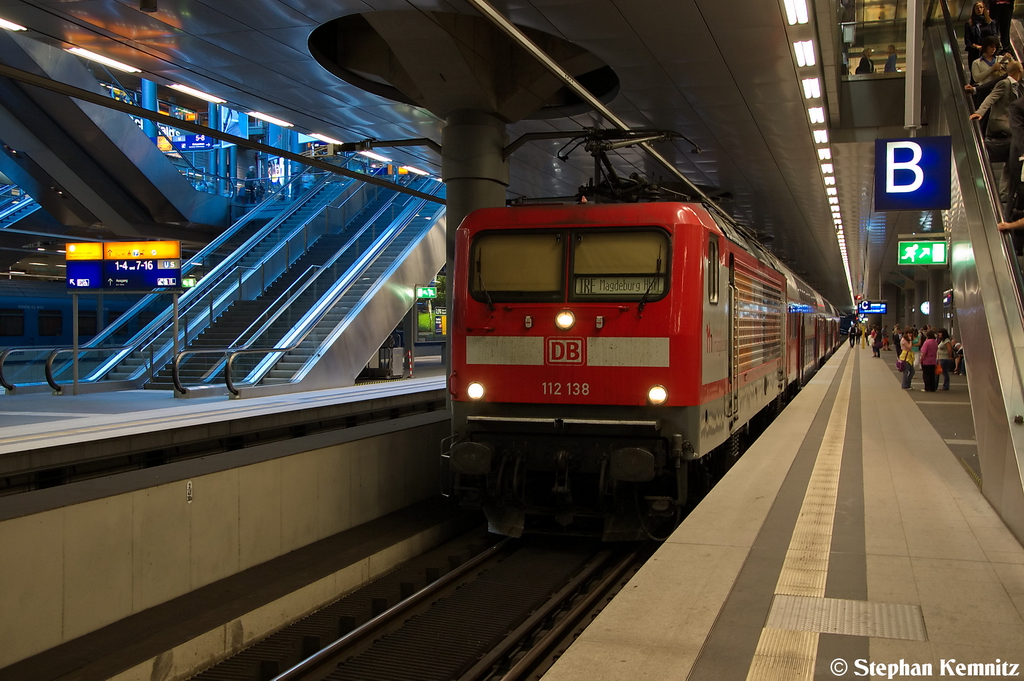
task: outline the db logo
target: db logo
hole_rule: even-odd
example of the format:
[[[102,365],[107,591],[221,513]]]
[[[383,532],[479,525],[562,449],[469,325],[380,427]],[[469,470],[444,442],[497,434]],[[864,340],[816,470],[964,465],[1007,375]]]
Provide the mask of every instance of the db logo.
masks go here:
[[[586,360],[585,353],[585,338],[547,338],[545,364],[565,364],[584,365]]]

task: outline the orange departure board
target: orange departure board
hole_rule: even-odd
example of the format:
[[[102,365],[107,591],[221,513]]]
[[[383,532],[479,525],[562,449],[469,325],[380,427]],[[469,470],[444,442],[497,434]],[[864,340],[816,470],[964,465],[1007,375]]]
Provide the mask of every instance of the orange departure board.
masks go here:
[[[180,258],[180,241],[138,241],[136,242],[108,242],[70,243],[66,244],[66,260],[95,260],[176,259]]]
[[[108,260],[139,259],[175,259],[180,258],[180,241],[140,241],[138,242],[111,242],[103,243],[103,259]]]
[[[66,260],[103,260],[103,243],[95,242],[88,242],[86,243],[67,243],[65,246],[66,254]]]

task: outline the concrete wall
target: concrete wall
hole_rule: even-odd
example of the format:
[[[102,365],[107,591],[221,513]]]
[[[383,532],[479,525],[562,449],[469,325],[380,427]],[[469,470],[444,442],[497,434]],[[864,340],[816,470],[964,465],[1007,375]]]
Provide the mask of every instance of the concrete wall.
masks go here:
[[[287,552],[438,494],[438,457],[436,444],[449,433],[446,420],[286,455],[270,453],[282,444],[258,446],[248,454],[252,463],[163,482],[2,520],[0,529],[0,668]],[[162,467],[170,471],[189,462]],[[186,496],[191,481],[192,501]]]

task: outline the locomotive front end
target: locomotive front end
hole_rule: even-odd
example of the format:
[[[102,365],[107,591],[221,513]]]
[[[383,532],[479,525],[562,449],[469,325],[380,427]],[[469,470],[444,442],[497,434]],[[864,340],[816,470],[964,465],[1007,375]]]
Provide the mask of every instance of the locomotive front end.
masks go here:
[[[664,221],[647,220],[613,208],[560,207],[477,211],[459,228],[453,293],[456,301],[452,332],[453,438],[447,455],[452,491],[465,504],[483,508],[493,531],[516,537],[526,531],[601,535],[607,540],[647,538],[674,527],[687,496],[686,461],[692,453],[684,436],[684,405],[693,400],[692,372],[671,371],[672,346],[686,330],[686,323],[672,292],[683,276],[673,269],[673,230]]]

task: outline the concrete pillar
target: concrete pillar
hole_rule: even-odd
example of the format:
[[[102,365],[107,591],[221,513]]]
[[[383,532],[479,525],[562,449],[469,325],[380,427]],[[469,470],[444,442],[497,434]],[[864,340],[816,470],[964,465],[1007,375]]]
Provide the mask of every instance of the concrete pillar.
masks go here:
[[[464,109],[451,112],[446,119],[446,125],[442,133],[442,177],[446,186],[446,217],[447,225],[446,248],[446,276],[450,288],[454,278],[455,237],[457,228],[465,216],[475,209],[487,207],[504,207],[506,203],[506,189],[509,183],[509,164],[503,157],[503,151],[508,142],[504,121],[483,111]],[[451,328],[455,295],[448,295],[447,328]],[[446,359],[450,367],[450,347]]]
[[[158,111],[157,84],[147,79],[141,79],[141,105],[144,109],[155,112]],[[143,129],[149,137],[154,138],[158,136],[158,128],[155,122],[145,119],[143,122]]]
[[[944,267],[929,270],[929,292],[930,312],[928,316],[928,325],[935,328],[941,328],[945,326],[944,313],[942,304],[943,292],[946,288],[945,283],[946,282],[947,271]]]
[[[504,122],[494,116],[481,111],[463,109],[454,111],[448,115],[442,135],[442,177],[446,185],[448,237],[448,263],[453,260],[455,230],[469,212],[481,207],[504,207],[506,200],[506,188],[509,183],[509,165],[502,155],[508,140]]]

